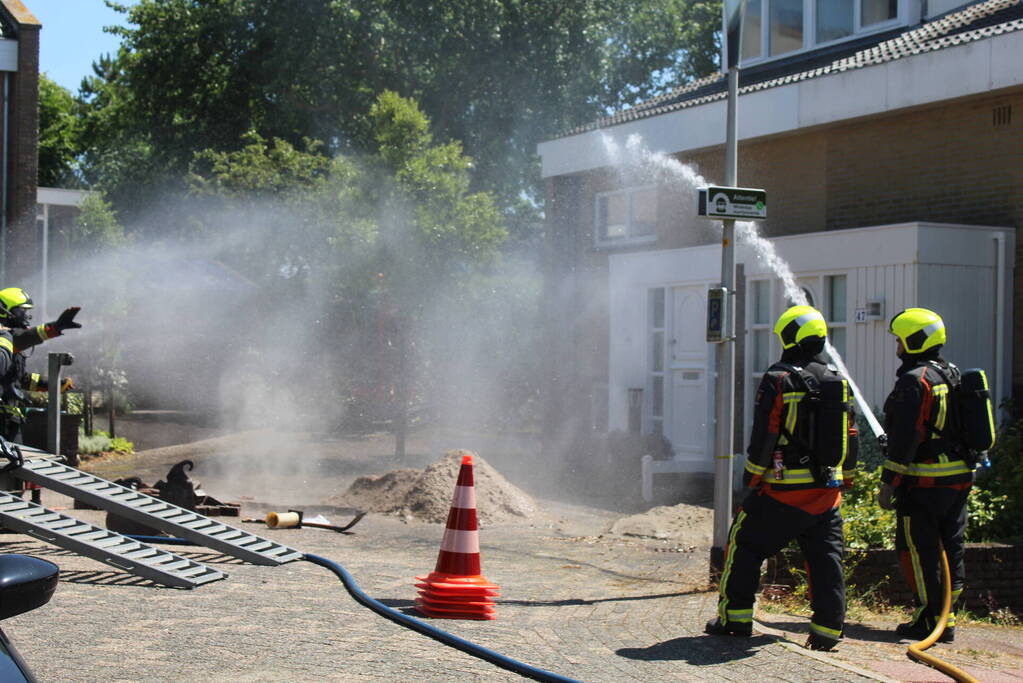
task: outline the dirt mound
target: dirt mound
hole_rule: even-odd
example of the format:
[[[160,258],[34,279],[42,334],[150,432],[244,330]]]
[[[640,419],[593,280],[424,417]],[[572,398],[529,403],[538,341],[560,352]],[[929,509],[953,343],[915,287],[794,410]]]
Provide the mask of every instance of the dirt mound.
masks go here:
[[[450,509],[463,455],[470,451],[453,450],[424,470],[396,470],[377,476],[358,477],[340,499],[340,504],[373,512],[403,515],[407,515],[426,522],[445,523]],[[530,497],[508,481],[477,454],[473,456],[474,485],[477,504],[477,517],[482,524],[497,523],[518,517],[523,518],[531,516],[537,507]]]
[[[709,508],[685,504],[672,506],[660,506],[643,513],[619,519],[609,528],[609,533],[622,536],[631,536],[671,541],[693,546],[706,547],[711,546],[713,526],[713,510]]]

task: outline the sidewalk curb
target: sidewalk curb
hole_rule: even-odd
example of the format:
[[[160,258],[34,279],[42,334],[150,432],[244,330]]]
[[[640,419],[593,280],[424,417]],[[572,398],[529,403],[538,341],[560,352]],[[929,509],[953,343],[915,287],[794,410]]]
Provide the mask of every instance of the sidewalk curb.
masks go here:
[[[818,652],[808,649],[794,639],[795,634],[764,626],[760,622],[754,621],[755,630],[776,639],[782,647],[801,655],[882,683],[902,683],[897,679],[887,678],[875,672],[842,662]]]

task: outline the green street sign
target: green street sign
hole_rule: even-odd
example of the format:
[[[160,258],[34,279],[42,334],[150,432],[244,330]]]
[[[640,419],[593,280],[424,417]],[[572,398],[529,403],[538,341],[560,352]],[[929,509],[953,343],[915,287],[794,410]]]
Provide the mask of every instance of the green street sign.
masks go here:
[[[698,216],[713,219],[766,220],[766,191],[759,189],[709,186],[698,190]]]

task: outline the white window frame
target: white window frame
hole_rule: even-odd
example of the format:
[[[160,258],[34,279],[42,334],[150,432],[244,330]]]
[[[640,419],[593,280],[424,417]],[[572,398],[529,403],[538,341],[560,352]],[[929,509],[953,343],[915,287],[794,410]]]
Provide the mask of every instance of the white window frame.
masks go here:
[[[635,213],[635,196],[640,193],[653,191],[656,199],[657,185],[645,185],[598,193],[594,195],[593,227],[594,243],[596,247],[601,248],[615,247],[619,246],[655,243],[657,238],[657,228],[656,207],[655,205],[654,233],[649,235],[635,235],[633,226]],[[620,195],[625,195],[627,199],[626,216],[626,234],[619,238],[606,238],[602,236],[603,228],[599,223],[600,215],[600,203],[602,199]]]
[[[762,283],[767,289],[766,293],[768,305],[767,316],[767,321],[762,323],[756,322],[756,296],[748,296],[748,307],[747,316],[749,335],[747,367],[751,369],[750,375],[753,381],[753,386],[756,387],[765,372],[767,366],[757,367],[755,351],[755,331],[767,332],[768,345],[767,354],[767,364],[769,365],[777,355],[777,349],[773,339],[774,303],[774,281],[771,277],[747,281],[747,291],[753,293],[757,286]]]
[[[854,0],[854,27],[851,35],[821,43],[817,42],[816,33],[817,27],[816,14],[817,4],[816,0],[803,0],[803,47],[799,49],[775,55],[770,55],[770,7],[773,0],[761,0],[761,54],[757,57],[740,57],[740,65],[744,67],[791,57],[820,48],[838,44],[909,24],[910,0],[898,0],[897,14],[895,18],[865,27],[861,24],[863,0]],[[723,54],[727,54],[727,29],[723,33]]]
[[[648,337],[649,359],[647,366],[648,380],[647,393],[650,397],[648,410],[644,410],[641,420],[643,433],[665,434],[665,415],[667,411],[668,355],[668,343],[667,334],[669,303],[668,304],[669,288],[663,287],[652,287],[647,290],[648,314]],[[656,369],[657,359],[654,354],[655,345],[653,340],[657,334],[661,335],[660,371]],[[656,395],[656,378],[660,378],[661,390],[659,399],[661,415],[654,414],[654,406],[658,401]],[[657,315],[655,310],[657,289],[661,292],[660,326],[656,326]]]
[[[850,278],[847,272],[826,273],[822,277],[822,289],[824,293],[824,305],[821,309],[825,317],[829,331],[829,336],[834,336],[834,331],[840,329],[845,331],[845,344],[846,348],[838,350],[844,359],[848,354],[848,346],[850,339],[850,298],[849,294]],[[834,277],[845,277],[845,319],[841,321],[834,320],[834,313],[832,309],[832,289]]]

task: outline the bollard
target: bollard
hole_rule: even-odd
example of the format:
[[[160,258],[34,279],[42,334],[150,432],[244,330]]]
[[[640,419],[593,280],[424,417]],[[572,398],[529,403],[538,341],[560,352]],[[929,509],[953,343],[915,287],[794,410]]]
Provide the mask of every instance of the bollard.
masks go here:
[[[68,353],[48,353],[48,396],[47,419],[47,449],[50,453],[60,456],[60,381],[61,367],[73,365],[73,356]],[[68,463],[74,465],[78,463]]]

